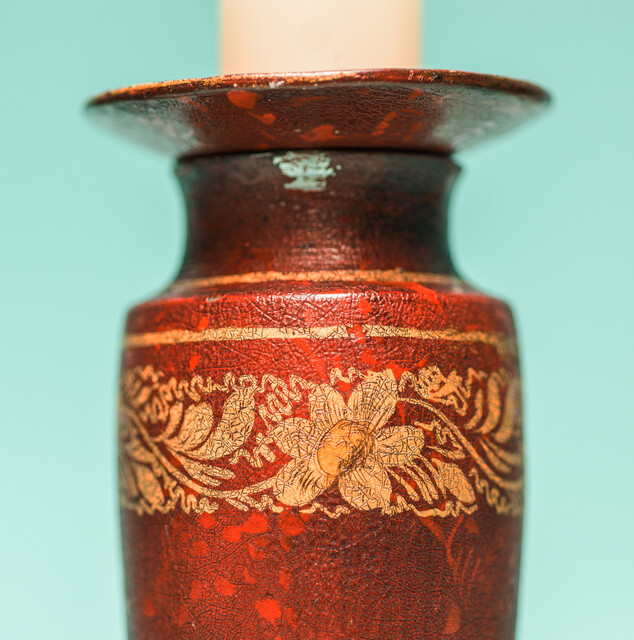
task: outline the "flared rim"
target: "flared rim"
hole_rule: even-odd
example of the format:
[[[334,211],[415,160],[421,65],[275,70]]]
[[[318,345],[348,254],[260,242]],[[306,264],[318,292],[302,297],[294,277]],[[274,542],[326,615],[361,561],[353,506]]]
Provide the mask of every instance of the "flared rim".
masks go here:
[[[551,100],[546,91],[532,83],[498,76],[451,70],[372,69],[362,70],[277,74],[242,74],[135,85],[102,93],[88,103],[89,112],[106,126],[153,148],[180,157],[207,154],[285,149],[336,148],[400,149],[447,155],[508,131],[542,111]]]
[[[321,85],[332,83],[341,85],[352,82],[366,81],[394,83],[447,84],[474,87],[492,91],[524,96],[539,103],[546,104],[550,103],[550,96],[544,89],[534,83],[492,74],[484,74],[455,70],[369,69],[362,70],[327,71],[302,73],[294,72],[279,74],[238,74],[137,84],[102,92],[89,101],[88,106],[90,108],[126,100],[151,99],[182,95],[197,94],[204,91],[235,88],[276,90],[282,87],[299,87]]]

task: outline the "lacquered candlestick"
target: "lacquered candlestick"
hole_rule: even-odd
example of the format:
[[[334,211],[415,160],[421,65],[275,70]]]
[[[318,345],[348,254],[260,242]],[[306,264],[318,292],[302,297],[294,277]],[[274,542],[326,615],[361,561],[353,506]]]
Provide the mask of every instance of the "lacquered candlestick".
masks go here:
[[[187,249],[181,272],[168,291],[130,311],[123,355],[120,414],[120,488],[130,640],[236,640],[386,640],[510,640],[514,635],[523,506],[523,455],[519,371],[512,315],[506,304],[473,290],[454,270],[446,234],[447,201],[458,170],[450,154],[512,128],[544,109],[548,96],[534,85],[497,77],[455,72],[387,70],[330,74],[235,76],[140,86],[104,94],[90,103],[91,114],[113,128],[178,158],[177,173],[185,194],[189,220]]]

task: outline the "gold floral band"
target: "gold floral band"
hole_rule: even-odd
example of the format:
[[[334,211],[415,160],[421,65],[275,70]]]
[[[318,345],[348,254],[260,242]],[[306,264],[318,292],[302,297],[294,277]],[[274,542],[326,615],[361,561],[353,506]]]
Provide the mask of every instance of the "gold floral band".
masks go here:
[[[390,369],[374,372],[332,369],[328,381],[316,382],[295,374],[285,379],[268,374],[260,378],[228,372],[221,380],[196,376],[186,379],[169,378],[152,367],[130,369],[123,375],[120,441],[121,505],[140,514],[165,513],[175,509],[198,513],[217,511],[223,504],[235,509],[279,512],[291,508],[308,513],[318,511],[335,518],[355,510],[379,513],[388,516],[408,511],[420,517],[459,515],[487,507],[499,514],[518,515],[522,511],[523,489],[519,380],[504,369],[490,373],[471,369],[464,375],[431,366],[396,374]]]

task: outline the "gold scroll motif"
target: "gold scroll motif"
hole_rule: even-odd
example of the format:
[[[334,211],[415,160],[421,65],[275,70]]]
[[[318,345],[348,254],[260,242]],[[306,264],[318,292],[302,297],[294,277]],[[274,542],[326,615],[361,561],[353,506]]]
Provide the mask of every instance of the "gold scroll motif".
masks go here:
[[[122,383],[120,443],[120,492],[122,506],[140,514],[166,513],[176,509],[194,513],[215,512],[223,502],[239,510],[282,511],[292,507],[304,512],[320,511],[335,519],[354,510],[378,512],[387,516],[409,511],[420,517],[454,517],[487,506],[499,514],[518,515],[522,512],[523,492],[519,380],[503,369],[491,373],[469,369],[465,376],[433,366],[395,375],[390,368],[379,372],[332,369],[329,382],[317,382],[293,375],[285,380],[269,374],[260,377],[227,373],[222,381],[196,376],[186,379],[171,378],[149,366],[125,372]],[[406,414],[408,424],[399,423]]]

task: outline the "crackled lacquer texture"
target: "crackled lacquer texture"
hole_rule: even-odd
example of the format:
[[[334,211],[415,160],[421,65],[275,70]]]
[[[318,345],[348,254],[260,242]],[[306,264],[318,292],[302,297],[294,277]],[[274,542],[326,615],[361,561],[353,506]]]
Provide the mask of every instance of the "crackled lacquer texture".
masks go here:
[[[121,387],[120,483],[130,636],[132,640],[251,640],[511,639],[514,632],[523,496],[520,383],[512,318],[506,305],[475,292],[454,273],[446,242],[446,204],[457,170],[450,160],[415,154],[317,150],[189,159],[177,167],[188,206],[189,236],[182,274],[165,293],[131,311],[127,325]]]

